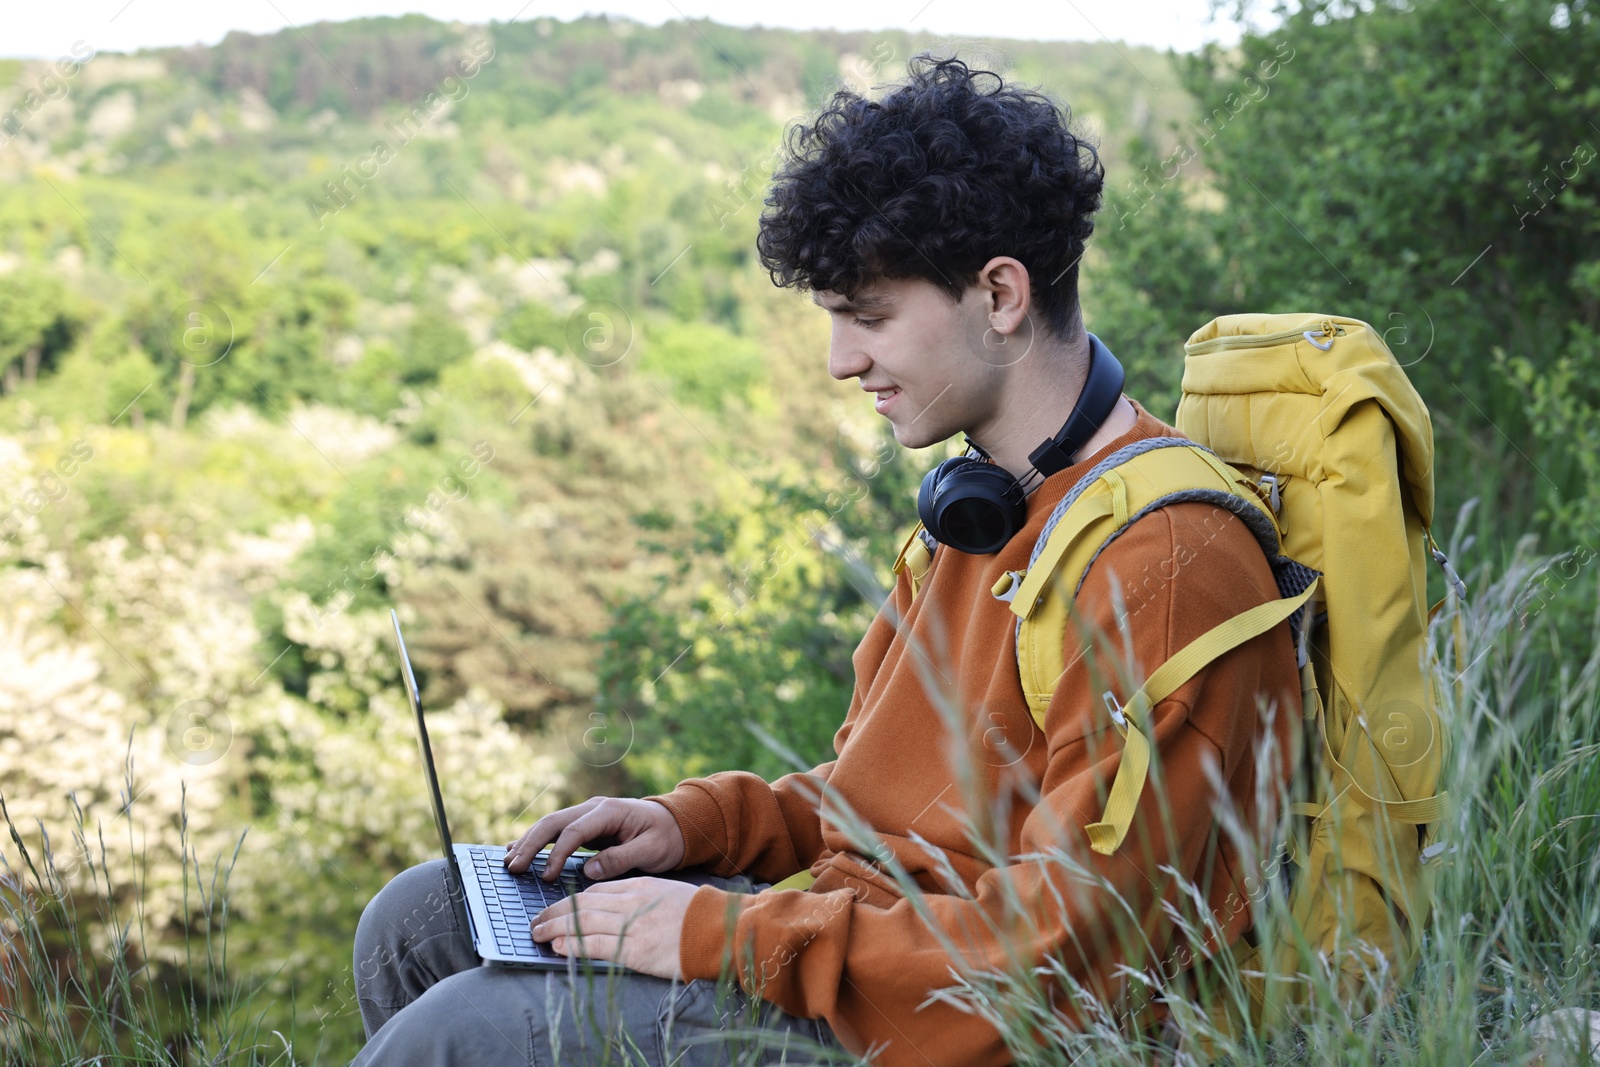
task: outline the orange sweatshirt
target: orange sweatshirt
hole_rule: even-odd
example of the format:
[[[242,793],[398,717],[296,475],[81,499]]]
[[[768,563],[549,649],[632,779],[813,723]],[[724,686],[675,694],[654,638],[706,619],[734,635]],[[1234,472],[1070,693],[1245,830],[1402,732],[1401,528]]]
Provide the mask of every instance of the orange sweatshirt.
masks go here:
[[[1283,761],[1266,771],[1269,796],[1289,773],[1290,720],[1300,712],[1299,682],[1287,624],[1281,625],[1221,657],[1152,709],[1153,747],[1164,780],[1165,814],[1152,769],[1127,839],[1114,856],[1091,852],[1083,826],[1099,819],[1123,749],[1101,695],[1118,675],[1116,658],[1080,652],[1080,638],[1069,632],[1067,662],[1040,733],[1020,691],[1013,614],[990,590],[1004,571],[1022,569],[1051,509],[1096,461],[1138,438],[1181,435],[1135,402],[1137,424],[1098,453],[1048,478],[1029,498],[1026,526],[999,553],[981,557],[939,547],[915,602],[904,574],[854,653],[855,689],[830,762],[771,783],[737,770],[686,781],[657,800],[671,810],[687,842],[683,863],[774,882],[808,867],[817,878],[810,890],[737,894],[703,886],[693,897],[682,930],[681,967],[687,979],[716,979],[730,957],[748,991],[799,1017],[824,1018],[845,1046],[884,1065],[1002,1065],[1012,1058],[992,1024],[928,996],[953,984],[952,966],[1016,970],[1052,958],[1109,1004],[1123,989],[1118,963],[1175,974],[1191,957],[1177,946],[1163,900],[1192,918],[1197,910],[1162,864],[1198,886],[1230,943],[1249,923],[1247,885],[1259,892],[1260,873],[1242,870],[1237,851],[1218,828],[1209,766],[1246,826],[1270,825],[1275,811],[1257,812],[1255,746],[1272,724]],[[1076,603],[1094,632],[1118,634],[1110,593],[1114,573],[1121,587],[1139,680],[1211,626],[1279,595],[1263,552],[1242,521],[1209,503],[1189,502],[1158,510],[1135,523],[1091,565]],[[876,854],[865,854],[826,812],[849,810],[878,835]],[[892,855],[926,894],[920,915],[884,867]],[[929,685],[959,708],[962,736],[953,738]],[[1095,884],[1036,854],[1060,849],[1095,878]],[[973,778],[965,788],[956,778],[955,746],[964,746]],[[1069,1019],[1079,1019],[1065,990],[1051,989],[1052,1002]],[[1149,942],[1144,956],[1126,935],[1131,915]],[[975,846],[969,822],[1002,848]],[[955,870],[960,887],[938,873],[942,862]]]

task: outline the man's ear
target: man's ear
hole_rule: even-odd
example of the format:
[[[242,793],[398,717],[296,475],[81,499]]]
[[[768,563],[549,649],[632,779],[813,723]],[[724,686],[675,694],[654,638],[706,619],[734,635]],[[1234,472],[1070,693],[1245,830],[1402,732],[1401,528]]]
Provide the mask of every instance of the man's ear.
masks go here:
[[[986,310],[990,327],[1000,334],[1010,334],[1019,329],[1027,318],[1031,303],[1030,278],[1026,267],[1013,257],[999,256],[991,259],[979,270],[977,283],[984,291]]]

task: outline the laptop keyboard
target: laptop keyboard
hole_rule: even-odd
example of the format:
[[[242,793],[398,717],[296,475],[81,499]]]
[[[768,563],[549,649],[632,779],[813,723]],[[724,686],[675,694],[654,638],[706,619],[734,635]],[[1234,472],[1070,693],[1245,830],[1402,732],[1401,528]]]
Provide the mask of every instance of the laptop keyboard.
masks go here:
[[[504,850],[487,851],[469,848],[472,865],[492,920],[491,929],[497,947],[501,953],[521,959],[565,959],[548,945],[533,941],[529,928],[531,919],[546,907],[581,888],[576,876],[566,874],[556,883],[546,883],[535,875],[544,870],[544,857],[540,855],[523,875],[512,875],[503,865]]]

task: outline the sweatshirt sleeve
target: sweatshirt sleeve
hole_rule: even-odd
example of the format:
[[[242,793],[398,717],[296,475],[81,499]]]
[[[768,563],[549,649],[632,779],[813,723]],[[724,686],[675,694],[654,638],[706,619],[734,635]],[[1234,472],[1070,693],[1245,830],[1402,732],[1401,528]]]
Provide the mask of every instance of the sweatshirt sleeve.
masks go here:
[[[672,813],[686,842],[681,867],[705,865],[717,876],[745,875],[755,881],[775,882],[810,868],[824,849],[819,800],[835,761],[827,761],[807,772],[790,774],[770,783],[747,771],[729,771],[683,781],[670,793],[646,798],[662,804]],[[911,598],[908,580],[902,575],[853,655],[855,682],[850,708],[832,743],[836,754],[842,751],[894,633],[893,617],[909,608]]]
[[[1083,825],[1098,820],[1123,749],[1099,694],[1111,687],[1125,700],[1127,684],[1112,685],[1120,656],[1079,655],[1076,635],[1068,633],[1068,663],[1045,718],[1046,760],[1036,803],[1007,866],[987,869],[965,895],[925,892],[921,912],[904,898],[882,907],[863,902],[855,889],[738,895],[705,886],[696,891],[685,920],[680,962],[686,978],[715,978],[730,955],[742,986],[794,1015],[824,1018],[851,1049],[881,1048],[878,1065],[1004,1064],[1013,1056],[991,1024],[928,996],[955,983],[953,968],[1016,973],[1054,958],[1065,972],[1108,1005],[1121,993],[1117,966],[1152,967],[1175,947],[1163,902],[1193,919],[1194,897],[1179,890],[1163,864],[1203,887],[1215,876],[1217,794],[1206,768],[1236,797],[1253,795],[1254,744],[1268,728],[1256,694],[1277,703],[1273,729],[1285,731],[1300,702],[1286,624],[1225,654],[1151,710],[1152,767],[1129,836],[1113,856],[1090,851]],[[1134,658],[1144,676],[1209,627],[1278,595],[1264,557],[1249,531],[1230,514],[1208,540],[1174,533],[1219,511],[1192,502],[1155,511],[1108,545],[1089,572],[1077,602],[1087,623],[1122,647],[1109,593],[1114,572],[1126,604]],[[1136,607],[1132,579],[1160,561],[1162,580]],[[1082,1019],[1065,989],[1053,987],[1052,1002],[1070,1019]],[[1216,916],[1231,941],[1250,916],[1244,913]]]
[[[817,800],[834,763],[829,760],[810,771],[787,775],[770,784],[751,772],[732,771],[684,781],[668,794],[646,798],[662,804],[672,813],[685,839],[685,852],[680,867],[706,865],[713,874],[724,877],[744,875],[755,881],[776,882],[810,866],[824,848]]]

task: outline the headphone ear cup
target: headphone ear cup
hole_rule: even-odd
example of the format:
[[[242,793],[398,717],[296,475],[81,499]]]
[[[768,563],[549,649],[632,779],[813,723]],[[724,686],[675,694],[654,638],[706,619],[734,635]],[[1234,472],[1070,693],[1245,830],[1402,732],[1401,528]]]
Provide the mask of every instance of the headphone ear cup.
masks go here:
[[[971,457],[957,457],[945,461],[926,475],[919,490],[918,508],[923,524],[937,541],[968,554],[990,554],[1005,546],[1020,527],[1025,517],[1025,498],[1021,486],[1009,472],[994,464]]]
[[[943,481],[947,474],[963,466],[976,463],[974,459],[963,456],[945,460],[924,476],[920,485],[917,502],[919,517],[923,525],[936,539],[944,543],[937,532],[939,525],[939,521],[935,503],[940,494]]]

